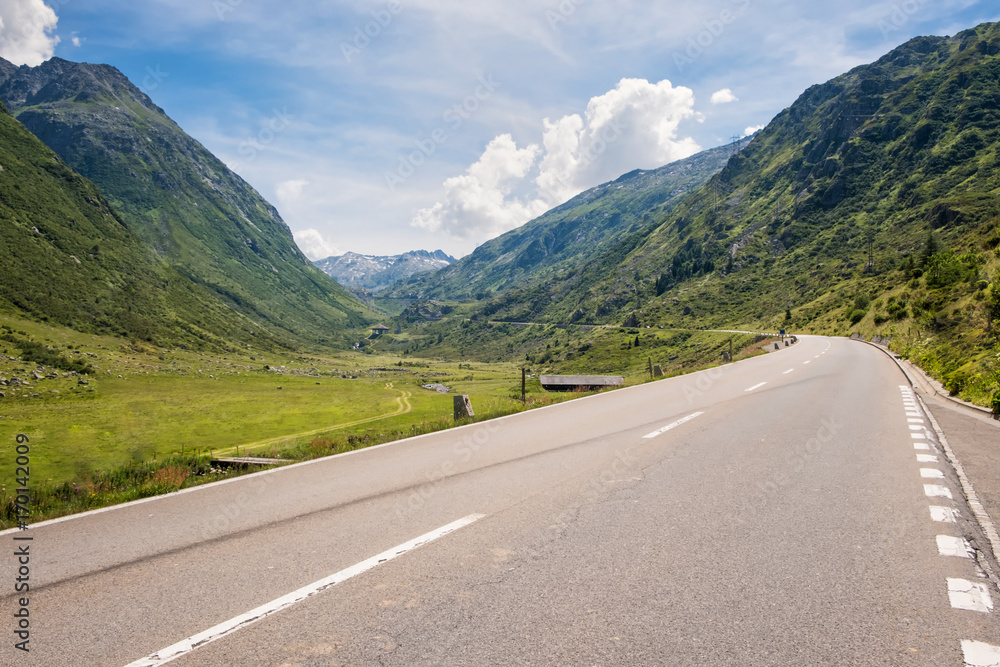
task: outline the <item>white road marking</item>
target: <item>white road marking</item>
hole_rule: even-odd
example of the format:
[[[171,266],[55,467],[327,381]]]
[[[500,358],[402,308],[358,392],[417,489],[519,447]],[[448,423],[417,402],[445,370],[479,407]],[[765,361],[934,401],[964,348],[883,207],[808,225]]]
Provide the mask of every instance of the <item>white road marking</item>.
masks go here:
[[[923,419],[919,418],[908,418],[907,422],[910,424],[924,424],[925,422]]]
[[[927,479],[944,479],[945,477],[944,473],[938,469],[926,468],[921,468],[920,471],[921,477]]]
[[[949,488],[943,486],[930,484],[925,484],[924,487],[925,495],[928,497],[945,497],[949,499],[954,499]]]
[[[930,513],[933,521],[947,523],[956,523],[959,516],[959,512],[958,509],[939,506],[930,506]]]
[[[760,388],[764,386],[768,383],[766,382],[762,382],[758,384],[745,390],[745,392],[750,392]]]
[[[151,667],[164,664],[189,653],[202,646],[221,638],[318,593],[325,589],[347,580],[364,572],[477,521],[486,515],[473,514],[430,532],[327,577],[209,629],[141,659],[131,663],[125,667]]]
[[[990,645],[982,642],[963,640],[962,645],[965,667],[996,667],[1000,666],[1000,647]]]
[[[811,360],[806,360],[808,361],[803,362],[803,365],[807,365],[807,364],[811,363]]]
[[[972,548],[967,541],[962,538],[943,535],[938,535],[936,538],[939,554],[943,556],[948,556],[966,558],[971,558],[973,554]]]
[[[651,439],[656,437],[704,414],[704,412],[697,412],[674,422],[656,431],[643,436],[644,439]]]
[[[913,431],[924,431],[925,427],[919,425],[911,424],[910,423],[909,428],[909,429]]]
[[[912,433],[910,434],[912,439],[923,439],[926,437],[924,433]]]
[[[786,371],[782,374],[788,374],[792,373],[795,369],[790,369]]]
[[[926,443],[914,443],[914,449],[917,450],[930,450],[930,446]]]
[[[933,455],[917,454],[917,459],[919,463],[939,463],[938,457]]]
[[[993,608],[993,603],[985,584],[974,583],[963,579],[947,578],[949,599],[953,608],[961,609],[983,613],[990,613]]]
[[[909,417],[920,417],[923,415],[919,412],[915,411],[907,411],[906,414]]]

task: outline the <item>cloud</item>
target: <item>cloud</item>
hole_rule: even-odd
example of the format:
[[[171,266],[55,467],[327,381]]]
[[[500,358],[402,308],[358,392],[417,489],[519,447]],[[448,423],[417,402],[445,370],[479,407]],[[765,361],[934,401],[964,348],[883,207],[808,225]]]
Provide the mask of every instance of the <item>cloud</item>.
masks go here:
[[[80,37],[73,35],[71,39],[71,41],[74,47],[79,47],[82,45],[82,41]]]
[[[315,261],[329,257],[342,255],[343,253],[331,240],[316,229],[311,228],[293,233],[294,240],[303,253],[311,260]]]
[[[712,105],[725,104],[738,101],[739,98],[728,88],[724,88],[714,93],[711,97],[710,101]]]
[[[420,210],[412,220],[412,225],[430,231],[442,231],[455,237],[483,241],[515,228],[587,189],[637,168],[653,168],[692,155],[701,149],[691,137],[678,137],[679,123],[695,116],[693,92],[689,88],[675,87],[667,80],[654,84],[642,79],[622,79],[614,89],[589,101],[585,115],[569,114],[555,121],[545,118],[542,122],[542,147],[532,143],[520,150],[510,134],[500,135],[490,142],[482,156],[465,174],[445,180],[445,200]]]
[[[56,46],[60,41],[59,37],[52,34],[56,27],[58,19],[53,9],[44,4],[43,0],[0,0],[0,56],[17,65],[37,66],[52,57]]]
[[[520,150],[511,136],[506,134],[497,137],[490,142],[480,159],[470,167],[465,174],[445,180],[445,200],[418,212],[411,223],[415,226],[430,231],[442,231],[459,238],[484,237],[489,238],[514,228],[547,210],[546,202],[539,200],[524,201],[512,195],[515,186],[527,176],[541,150],[535,143]]]
[[[743,137],[749,136],[765,128],[765,125],[759,125],[755,126],[749,126],[744,129]]]
[[[304,188],[310,184],[307,180],[287,180],[277,184],[276,189],[276,193],[279,200],[284,204],[290,204],[296,202],[300,197]]]

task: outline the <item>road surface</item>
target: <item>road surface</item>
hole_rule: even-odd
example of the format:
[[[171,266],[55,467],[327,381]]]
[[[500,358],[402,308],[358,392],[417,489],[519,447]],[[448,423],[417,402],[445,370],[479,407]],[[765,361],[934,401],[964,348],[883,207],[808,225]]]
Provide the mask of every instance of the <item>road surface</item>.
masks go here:
[[[2,535],[10,555],[0,559],[1,610],[7,621],[0,663],[22,665],[249,665],[988,665],[1000,662],[997,585],[983,573],[997,566],[928,418],[891,358],[869,346],[843,339],[804,337],[793,347],[710,371],[619,390],[498,420],[295,466]],[[30,654],[16,648],[15,548],[30,545]]]

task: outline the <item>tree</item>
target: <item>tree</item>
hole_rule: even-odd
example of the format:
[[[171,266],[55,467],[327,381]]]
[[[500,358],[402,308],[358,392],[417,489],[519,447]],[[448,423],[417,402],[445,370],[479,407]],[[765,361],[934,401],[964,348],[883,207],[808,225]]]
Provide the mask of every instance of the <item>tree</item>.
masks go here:
[[[921,268],[926,268],[932,257],[942,251],[942,247],[940,242],[935,235],[933,231],[929,231],[925,242],[925,246],[921,256],[920,264]]]

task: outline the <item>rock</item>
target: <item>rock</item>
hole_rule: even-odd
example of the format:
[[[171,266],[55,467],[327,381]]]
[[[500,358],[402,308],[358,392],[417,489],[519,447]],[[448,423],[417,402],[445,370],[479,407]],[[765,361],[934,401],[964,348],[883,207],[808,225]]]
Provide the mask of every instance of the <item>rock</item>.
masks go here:
[[[5,392],[0,392],[0,398],[6,398],[6,396]]]
[[[32,373],[32,375],[36,381],[42,380],[46,377],[37,371]]]
[[[50,390],[50,393],[53,394],[58,394],[60,393],[59,390]]]

